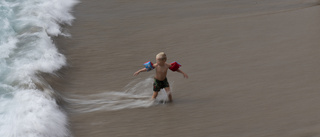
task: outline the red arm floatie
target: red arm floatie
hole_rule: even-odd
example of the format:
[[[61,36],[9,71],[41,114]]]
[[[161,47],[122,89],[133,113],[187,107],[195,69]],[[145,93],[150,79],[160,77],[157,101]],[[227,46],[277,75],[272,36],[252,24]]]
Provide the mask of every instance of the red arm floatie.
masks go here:
[[[173,62],[170,64],[171,66],[169,69],[173,71],[177,71],[181,66],[180,64],[176,62]]]

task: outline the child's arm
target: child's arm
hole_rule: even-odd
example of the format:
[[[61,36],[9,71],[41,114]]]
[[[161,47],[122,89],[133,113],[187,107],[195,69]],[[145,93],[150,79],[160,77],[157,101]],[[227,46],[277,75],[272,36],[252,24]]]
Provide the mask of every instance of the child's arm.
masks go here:
[[[179,69],[177,69],[177,73],[178,72],[183,74],[185,78],[188,78],[188,75],[181,70]]]
[[[134,76],[137,76],[140,72],[144,72],[148,70],[145,68],[143,68],[139,70],[134,73]]]

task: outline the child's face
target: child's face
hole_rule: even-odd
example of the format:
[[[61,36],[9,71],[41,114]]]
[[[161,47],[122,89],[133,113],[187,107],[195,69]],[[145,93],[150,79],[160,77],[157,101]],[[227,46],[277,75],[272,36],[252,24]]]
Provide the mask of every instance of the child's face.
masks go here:
[[[165,59],[160,58],[156,58],[156,62],[159,64],[161,64],[165,63]]]

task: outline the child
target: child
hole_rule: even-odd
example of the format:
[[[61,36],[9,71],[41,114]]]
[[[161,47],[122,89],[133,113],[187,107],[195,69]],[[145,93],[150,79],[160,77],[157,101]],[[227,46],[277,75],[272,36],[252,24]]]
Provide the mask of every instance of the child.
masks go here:
[[[156,73],[154,78],[153,91],[154,91],[153,94],[152,99],[155,99],[157,96],[160,89],[164,88],[168,94],[169,102],[173,102],[172,97],[170,90],[169,84],[166,77],[167,73],[167,70],[170,69],[173,71],[178,71],[176,72],[182,73],[185,78],[188,78],[188,75],[179,69],[179,68],[181,65],[176,62],[174,62],[170,64],[166,63],[167,58],[165,53],[164,52],[160,52],[160,53],[156,55],[156,64],[152,64],[150,61],[145,63],[144,65],[146,66],[145,68],[141,69],[134,73],[134,76],[136,76],[141,72],[143,72],[151,70],[154,68],[156,69]]]

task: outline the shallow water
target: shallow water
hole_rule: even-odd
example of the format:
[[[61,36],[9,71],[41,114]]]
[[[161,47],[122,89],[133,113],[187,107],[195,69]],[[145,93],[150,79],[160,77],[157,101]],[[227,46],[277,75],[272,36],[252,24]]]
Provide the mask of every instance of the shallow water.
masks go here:
[[[319,50],[319,2],[315,0],[306,1],[294,0],[268,0],[255,1],[251,0],[237,1],[233,0],[167,1],[147,1],[143,0],[135,1],[103,1],[81,1],[75,8],[73,13],[76,19],[71,27],[64,26],[63,32],[72,34],[70,38],[59,37],[53,41],[60,52],[66,57],[67,65],[54,76],[41,75],[61,98],[61,105],[64,110],[44,110],[45,114],[57,111],[64,116],[69,116],[70,130],[75,137],[136,136],[142,137],[147,136],[200,136],[243,137],[254,136],[258,137],[271,136],[291,137],[310,136],[320,136],[319,101],[319,83],[320,77],[318,72],[320,55]],[[161,51],[167,52],[168,62],[177,61],[183,65],[181,69],[189,75],[190,79],[184,79],[180,73],[168,72],[168,79],[172,89],[174,102],[165,104],[149,101],[152,94],[152,77],[154,72],[142,73],[136,77],[132,76],[135,71],[141,68],[143,63],[150,60],[155,62],[155,55]],[[38,92],[30,91],[36,94],[40,102],[43,97]],[[164,92],[157,100],[166,100]],[[56,105],[55,100],[44,100],[50,103]],[[63,128],[67,132],[69,126],[58,126]],[[62,117],[62,125],[68,120]],[[40,123],[41,127],[47,123]],[[63,114],[65,109],[67,115]]]
[[[68,94],[83,96],[74,98],[80,102],[93,101],[92,96],[99,96],[97,101],[110,101],[115,100],[125,105],[126,101],[113,96],[114,91],[125,95],[127,90],[135,86],[124,87],[130,83],[148,80],[154,72],[142,73],[137,77],[131,76],[135,71],[141,68],[143,63],[150,60],[154,62],[156,53],[163,51],[167,53],[168,62],[179,61],[182,65],[182,70],[189,74],[190,79],[184,79],[180,74],[169,72],[168,78],[173,88],[174,103],[169,104],[143,105],[139,108],[126,107],[121,110],[109,111],[114,106],[109,106],[102,102],[92,104],[90,113],[70,114],[73,134],[78,137],[93,136],[97,137],[114,136],[221,136],[236,136],[241,137],[254,136],[258,137],[271,136],[319,136],[319,97],[318,72],[319,48],[318,44],[320,31],[318,25],[320,23],[318,1],[291,1],[287,0],[275,1],[235,1],[229,0],[225,1],[142,1],[84,1],[75,8],[75,15],[77,19],[73,26],[69,29],[72,34],[72,39],[60,39],[57,43],[65,50],[61,51],[67,56],[70,68],[64,71],[64,79],[68,83],[56,86]],[[146,96],[152,96],[152,86],[151,81],[140,86],[137,91],[143,90]],[[77,106],[78,109],[87,109],[87,106]],[[140,102],[134,98],[132,102]]]

